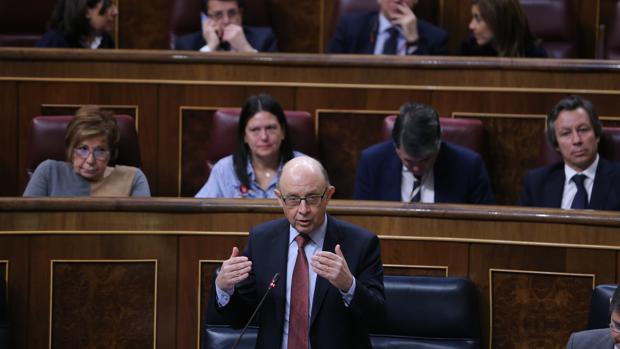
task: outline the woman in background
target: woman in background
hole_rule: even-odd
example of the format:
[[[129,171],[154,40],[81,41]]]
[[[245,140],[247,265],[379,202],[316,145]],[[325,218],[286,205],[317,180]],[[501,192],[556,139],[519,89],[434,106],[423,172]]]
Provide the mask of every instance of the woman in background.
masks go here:
[[[292,151],[292,146],[288,132],[288,127],[284,111],[278,102],[272,97],[265,94],[256,96],[252,96],[246,101],[241,111],[237,132],[237,145],[233,154],[223,158],[216,163],[206,183],[194,197],[201,198],[275,198],[275,189],[284,163],[302,153]]]
[[[109,0],[59,0],[54,10],[48,26],[48,30],[37,44],[37,47],[82,48],[89,48],[93,49],[102,48],[115,48],[114,42],[110,34],[114,27],[114,22],[115,18],[118,14],[118,8]]]
[[[461,47],[460,54],[467,56],[488,56],[511,57],[547,57],[547,53],[530,31],[528,22],[518,0],[472,0],[472,18],[469,25],[472,35]]]
[[[116,121],[110,112],[101,111],[97,106],[86,106],[79,109],[74,118],[68,123],[65,139],[67,161],[47,160],[38,165],[27,186],[23,196],[112,196],[116,197],[139,196],[147,197],[151,195],[146,177],[139,168],[117,165],[113,167],[108,166],[109,161],[117,157],[120,134]]]

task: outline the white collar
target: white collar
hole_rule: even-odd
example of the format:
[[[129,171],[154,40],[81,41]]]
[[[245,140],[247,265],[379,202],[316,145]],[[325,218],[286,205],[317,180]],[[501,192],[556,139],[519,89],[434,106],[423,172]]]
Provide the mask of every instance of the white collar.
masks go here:
[[[565,177],[565,185],[568,185],[571,181],[572,177],[576,174],[584,174],[588,179],[593,180],[595,177],[599,161],[599,155],[597,154],[595,159],[590,166],[580,173],[576,171],[565,163],[564,167]]]

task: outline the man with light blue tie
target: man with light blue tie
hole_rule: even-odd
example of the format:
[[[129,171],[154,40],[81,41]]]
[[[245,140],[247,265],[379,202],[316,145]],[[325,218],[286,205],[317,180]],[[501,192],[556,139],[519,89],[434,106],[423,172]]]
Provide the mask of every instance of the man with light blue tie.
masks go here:
[[[445,31],[424,20],[418,18],[412,10],[419,0],[378,0],[379,11],[361,12],[343,15],[336,28],[335,33],[327,48],[326,53],[346,53],[402,55],[443,55],[448,53],[447,48],[448,35]]]
[[[547,119],[547,138],[549,142],[561,155],[563,161],[529,171],[524,178],[524,187],[519,201],[519,205],[571,209],[620,210],[620,166],[599,156],[598,147],[602,132],[602,126],[597,113],[592,103],[586,99],[573,95],[565,98],[558,102],[550,112]]]

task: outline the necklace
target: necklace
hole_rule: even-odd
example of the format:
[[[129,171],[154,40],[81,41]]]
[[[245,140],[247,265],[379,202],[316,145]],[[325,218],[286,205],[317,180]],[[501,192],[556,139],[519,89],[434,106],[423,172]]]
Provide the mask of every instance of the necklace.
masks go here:
[[[272,174],[270,173],[272,172],[266,171],[265,174],[266,177],[269,178],[270,178]]]

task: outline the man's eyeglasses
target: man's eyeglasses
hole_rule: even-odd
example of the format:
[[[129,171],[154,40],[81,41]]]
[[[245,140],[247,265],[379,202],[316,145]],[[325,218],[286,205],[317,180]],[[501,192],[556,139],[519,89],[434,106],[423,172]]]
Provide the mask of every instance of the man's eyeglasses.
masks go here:
[[[110,154],[110,151],[105,149],[95,148],[95,149],[91,151],[87,146],[79,146],[81,147],[76,147],[74,150],[75,155],[83,159],[87,159],[90,155],[92,153],[95,159],[98,160],[103,160],[107,159]]]
[[[209,16],[210,17],[216,20],[220,20],[225,17],[223,16],[225,15],[230,19],[236,18],[239,14],[239,10],[237,9],[230,9],[226,11],[220,11],[212,12],[208,14]]]
[[[300,205],[302,201],[305,201],[307,205],[312,206],[318,206],[322,201],[326,193],[327,187],[321,195],[315,194],[308,195],[304,197],[295,196],[291,195],[286,197],[281,195],[281,198],[287,207],[296,207]]]
[[[611,330],[612,331],[616,333],[620,333],[620,328],[613,320],[609,325],[609,326]]]

